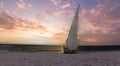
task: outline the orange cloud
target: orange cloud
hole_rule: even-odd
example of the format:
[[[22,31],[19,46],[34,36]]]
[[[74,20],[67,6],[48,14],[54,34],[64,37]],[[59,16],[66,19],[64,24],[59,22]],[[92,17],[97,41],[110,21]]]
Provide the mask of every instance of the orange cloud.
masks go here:
[[[88,38],[83,41],[95,43],[98,41],[94,38]]]
[[[55,33],[53,34],[53,38],[60,40],[64,40],[65,41],[67,36],[68,35],[62,32],[59,33]]]

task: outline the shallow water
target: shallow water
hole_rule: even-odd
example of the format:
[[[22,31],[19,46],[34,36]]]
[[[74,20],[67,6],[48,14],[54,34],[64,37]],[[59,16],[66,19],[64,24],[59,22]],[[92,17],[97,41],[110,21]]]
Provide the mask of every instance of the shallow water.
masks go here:
[[[22,52],[20,51],[25,52],[23,51],[32,52],[62,52],[63,50],[63,45],[0,45],[0,50],[3,51],[18,51]]]

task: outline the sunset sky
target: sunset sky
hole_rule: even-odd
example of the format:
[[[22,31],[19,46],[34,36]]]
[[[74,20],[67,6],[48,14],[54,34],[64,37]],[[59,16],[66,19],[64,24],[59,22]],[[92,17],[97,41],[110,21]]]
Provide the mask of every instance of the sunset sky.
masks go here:
[[[70,27],[71,24],[77,7],[79,3],[81,5],[79,15],[79,30],[78,34],[79,44],[82,45],[120,45],[120,0],[0,0],[0,44],[29,44],[56,45],[65,44],[66,38],[67,38]]]

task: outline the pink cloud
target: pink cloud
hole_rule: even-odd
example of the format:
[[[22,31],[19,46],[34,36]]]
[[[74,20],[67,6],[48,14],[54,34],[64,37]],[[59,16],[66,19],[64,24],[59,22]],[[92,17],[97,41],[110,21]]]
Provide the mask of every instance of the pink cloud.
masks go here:
[[[59,8],[60,8],[62,9],[67,8],[71,6],[69,2],[70,1],[66,1],[65,3],[60,0],[50,0],[53,4]]]
[[[0,9],[3,8],[3,4],[5,3],[1,2],[0,3]]]
[[[27,21],[29,20],[24,20],[19,18],[13,17],[5,13],[1,13],[0,16],[0,29],[9,30],[15,30],[15,31],[19,30],[23,31],[32,30],[38,30],[42,33],[46,32],[47,30],[47,28],[39,23],[35,22]]]
[[[57,6],[57,5],[61,3],[61,0],[50,0],[53,4]]]
[[[14,21],[14,19],[8,15],[7,15],[3,13],[1,13],[0,16],[0,27],[6,29],[10,29],[14,28],[14,24],[15,25],[13,21]]]
[[[20,1],[16,2],[16,7],[20,9],[32,8],[33,6],[31,4],[27,3],[23,0],[18,0]]]
[[[59,11],[52,13],[56,16],[58,16],[65,13],[64,11]]]
[[[61,40],[65,40],[64,41],[66,40],[66,36],[67,36],[65,33],[61,32],[57,33],[55,33],[53,34],[53,38]]]
[[[84,21],[85,27],[86,25],[88,29],[89,27],[89,30],[85,29],[81,30],[79,36],[80,34],[80,40],[79,38],[80,43],[82,43],[84,45],[118,45],[120,44],[119,39],[120,41],[120,35],[119,37],[120,29],[119,25],[120,23],[120,12],[119,14],[120,8],[119,10],[120,6],[120,4],[119,6],[120,1],[116,1],[111,0],[107,1],[103,3],[98,4],[96,7],[96,8],[91,9],[87,10],[83,9],[85,10],[81,10],[83,11],[81,12],[83,16],[85,23]],[[95,40],[97,41],[93,43],[92,41]]]
[[[68,3],[61,6],[62,9],[70,7],[70,4]]]
[[[18,0],[20,1],[16,3],[16,6],[21,9],[25,9],[26,7],[26,2],[25,4],[24,0]]]

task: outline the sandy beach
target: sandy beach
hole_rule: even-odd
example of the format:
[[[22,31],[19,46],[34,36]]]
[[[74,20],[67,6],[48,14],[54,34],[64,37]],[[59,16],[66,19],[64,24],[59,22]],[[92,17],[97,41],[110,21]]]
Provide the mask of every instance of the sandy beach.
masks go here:
[[[76,54],[65,54],[61,53],[49,52],[0,52],[0,66],[120,66],[120,51],[103,51],[99,52],[80,52]]]

